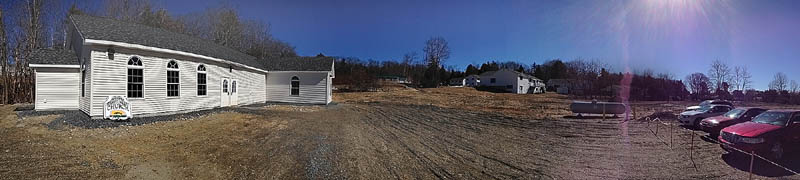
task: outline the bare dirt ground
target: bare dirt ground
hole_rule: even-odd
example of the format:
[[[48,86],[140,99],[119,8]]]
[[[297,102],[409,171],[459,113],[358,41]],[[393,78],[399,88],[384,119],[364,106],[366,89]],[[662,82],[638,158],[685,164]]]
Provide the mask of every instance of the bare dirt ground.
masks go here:
[[[725,155],[719,145],[696,138],[690,159],[691,133],[674,125],[674,117],[661,115],[667,125],[661,125],[655,134],[655,124],[639,120],[662,111],[677,112],[691,102],[649,102],[635,103],[637,120],[624,121],[621,117],[604,119],[598,117],[572,118],[567,109],[570,99],[556,94],[531,95],[499,94],[476,91],[470,88],[450,88],[420,89],[395,88],[380,92],[334,94],[336,105],[313,106],[272,105],[261,107],[242,107],[245,111],[212,113],[201,117],[133,126],[89,129],[69,126],[52,129],[46,125],[61,115],[53,115],[18,118],[13,111],[13,106],[0,106],[0,179],[301,179],[549,179],[747,179],[749,158]],[[756,178],[799,178],[760,161],[756,166]],[[796,171],[800,169],[795,161],[783,164]],[[671,142],[669,131],[675,132]]]

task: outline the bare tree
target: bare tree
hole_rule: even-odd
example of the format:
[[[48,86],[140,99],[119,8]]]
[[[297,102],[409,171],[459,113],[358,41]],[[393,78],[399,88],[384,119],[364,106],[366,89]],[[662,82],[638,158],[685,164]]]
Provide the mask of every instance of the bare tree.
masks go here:
[[[406,53],[403,57],[402,63],[404,67],[403,71],[403,75],[407,77],[409,76],[409,68],[410,68],[412,64],[414,64],[417,58],[417,53],[415,52],[408,52],[410,53]]]
[[[152,4],[149,0],[104,0],[104,9],[102,13],[104,16],[126,21],[137,22],[143,22],[142,19],[144,18],[143,13],[151,10]]]
[[[674,74],[670,73],[658,73],[656,77],[660,79],[669,80],[673,80],[674,78]]]
[[[426,41],[426,45],[423,50],[425,54],[425,61],[430,65],[434,66],[438,66],[442,64],[445,60],[449,58],[450,54],[450,50],[447,41],[442,37],[433,37]]]
[[[705,75],[701,73],[697,72],[699,73],[694,73],[686,77],[686,82],[687,86],[691,92],[692,94],[699,95],[705,95],[709,93],[709,86],[710,82],[709,78]]]
[[[241,48],[241,44],[238,44],[244,39],[242,38],[243,32],[243,27],[237,12],[231,8],[221,8],[217,10],[212,12],[214,14],[211,19],[212,35],[212,39],[217,43],[222,45],[231,47],[236,48]]]
[[[28,67],[27,59],[33,50],[43,47],[45,44],[45,36],[43,17],[42,19],[45,4],[43,0],[28,0],[27,2],[17,4],[22,7],[17,7],[22,13],[17,13],[16,20],[16,28],[22,30],[17,32],[15,46],[13,56],[15,67],[12,82],[7,90],[15,91],[14,93],[13,102],[31,102],[33,98],[32,90],[33,92],[32,74]]]
[[[741,90],[743,90],[743,91],[748,89],[751,88],[752,81],[751,80],[752,76],[749,72],[747,67],[742,66],[742,67],[737,68],[740,70],[736,73],[739,80],[738,79],[738,84]]]
[[[770,90],[784,91],[787,88],[788,80],[787,76],[783,73],[781,72],[779,72],[775,74],[774,78],[769,85]]]
[[[741,66],[737,66],[733,68],[733,73],[731,79],[731,85],[734,89],[743,91],[750,87],[750,83],[752,83],[749,79],[753,76],[750,76],[750,72],[747,72],[747,67]]]
[[[714,86],[714,89],[719,90],[723,87],[723,83],[725,83],[729,81],[731,77],[731,71],[727,64],[719,60],[714,60],[713,62],[712,60],[711,68],[708,73],[708,76]],[[729,89],[728,89],[724,89],[722,90],[729,91]]]
[[[791,80],[789,84],[790,89],[789,89],[791,93],[797,93],[800,89],[800,85],[798,85],[798,84],[795,80]]]
[[[0,62],[0,75],[2,79],[2,99],[0,99],[3,104],[7,103],[8,91],[8,78],[7,74],[8,70],[8,44],[6,34],[4,21],[4,17],[2,5],[0,5]]]

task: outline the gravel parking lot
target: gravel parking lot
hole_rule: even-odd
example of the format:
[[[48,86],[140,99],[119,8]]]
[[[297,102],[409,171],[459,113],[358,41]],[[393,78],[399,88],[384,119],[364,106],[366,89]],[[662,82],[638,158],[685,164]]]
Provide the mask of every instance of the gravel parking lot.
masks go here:
[[[643,117],[659,111],[680,109],[689,103],[662,102],[636,103],[639,119],[627,121],[621,118],[604,119],[597,117],[574,118],[566,110],[567,98],[559,95],[520,95],[479,92],[468,88],[440,88],[434,89],[335,94],[337,105],[324,106],[262,105],[224,109],[138,120],[120,124],[91,120],[77,120],[71,112],[17,115],[12,105],[0,108],[3,119],[0,123],[0,179],[19,179],[41,178],[50,179],[177,179],[188,178],[211,179],[313,179],[320,178],[343,179],[564,179],[706,179],[746,179],[749,159],[725,155],[716,144],[696,139],[693,155],[689,156],[690,134],[679,131],[677,126],[661,126],[657,136]],[[798,178],[762,163],[757,165],[757,178]],[[668,130],[675,130],[672,148],[662,140],[669,140]],[[790,168],[799,169],[797,165],[786,163]]]

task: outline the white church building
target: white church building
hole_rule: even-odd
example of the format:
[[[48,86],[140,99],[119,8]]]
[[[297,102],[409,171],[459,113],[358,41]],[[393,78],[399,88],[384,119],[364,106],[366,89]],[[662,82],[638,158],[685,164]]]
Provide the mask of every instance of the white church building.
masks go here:
[[[71,15],[65,50],[36,50],[29,59],[29,66],[35,70],[35,110],[79,110],[93,117],[104,116],[104,102],[111,96],[122,96],[128,99],[131,115],[150,115],[193,111],[221,107],[270,102],[316,104],[327,104],[332,101],[331,82],[334,77],[334,60],[329,57],[296,57],[265,59],[258,59],[234,49],[219,45],[207,40],[144,25],[111,19],[84,15]]]

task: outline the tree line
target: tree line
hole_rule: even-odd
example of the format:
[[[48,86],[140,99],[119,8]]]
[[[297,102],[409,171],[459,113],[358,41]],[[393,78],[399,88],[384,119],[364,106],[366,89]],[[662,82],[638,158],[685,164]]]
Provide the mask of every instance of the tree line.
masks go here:
[[[445,68],[444,61],[449,58],[450,50],[445,39],[441,37],[433,37],[424,43],[423,50],[423,59],[419,58],[415,52],[406,53],[401,60],[363,60],[353,57],[337,57],[335,68],[336,76],[334,83],[340,91],[369,91],[379,88],[378,78],[384,76],[399,76],[406,77],[410,86],[417,87],[436,87],[447,84],[451,78],[463,78],[470,75],[478,75],[485,72],[503,69],[509,69],[532,75],[546,82],[552,79],[566,79],[577,83],[569,88],[581,91],[570,91],[571,95],[589,98],[605,98],[618,101],[623,99],[636,100],[684,100],[689,94],[682,80],[677,80],[671,75],[665,73],[656,75],[650,70],[646,70],[636,73],[613,73],[608,70],[608,65],[599,61],[578,59],[569,61],[564,61],[557,59],[547,61],[542,64],[534,63],[530,65],[514,61],[488,61],[479,65],[470,64],[463,71],[452,68]],[[620,91],[624,87],[630,89],[631,94],[622,95]],[[552,92],[556,89],[548,89]]]
[[[95,16],[106,17],[141,24],[201,38],[242,51],[257,58],[298,56],[293,46],[272,36],[270,30],[270,24],[257,20],[243,18],[236,9],[226,4],[196,12],[179,15],[174,15],[164,8],[156,6],[150,0],[105,0],[98,4],[66,4],[62,1],[52,0],[22,0],[0,5],[0,82],[1,92],[0,103],[32,103],[34,86],[32,70],[28,66],[27,59],[35,49],[63,49],[67,36],[68,16],[72,14],[85,14]]]
[[[437,87],[445,84],[452,78],[465,76],[463,71],[459,71],[452,68],[445,68],[444,63],[450,56],[450,50],[448,42],[442,37],[432,37],[425,42],[422,50],[424,55],[420,58],[416,52],[411,52],[404,54],[402,60],[387,60],[383,61],[369,60],[364,60],[354,57],[336,57],[335,67],[336,77],[334,84],[342,91],[369,91],[379,88],[378,77],[383,76],[396,76],[405,77],[411,86],[418,87]]]
[[[713,60],[707,75],[699,72],[691,74],[686,77],[687,86],[691,92],[692,99],[719,99],[745,101],[757,101],[773,103],[796,104],[800,104],[800,85],[795,80],[791,80],[782,72],[778,72],[773,76],[773,80],[768,85],[768,89],[761,91],[752,88],[752,76],[749,72],[747,66],[734,66],[733,68],[722,60]]]

